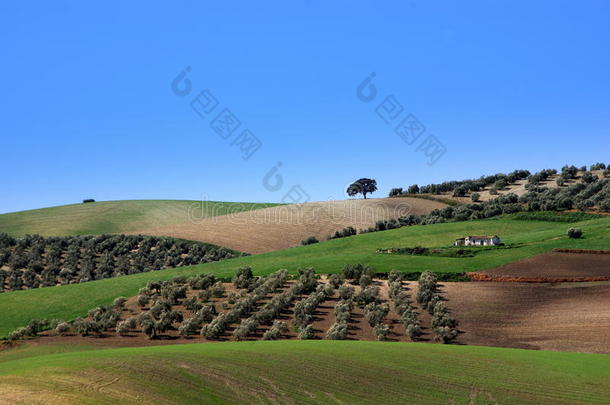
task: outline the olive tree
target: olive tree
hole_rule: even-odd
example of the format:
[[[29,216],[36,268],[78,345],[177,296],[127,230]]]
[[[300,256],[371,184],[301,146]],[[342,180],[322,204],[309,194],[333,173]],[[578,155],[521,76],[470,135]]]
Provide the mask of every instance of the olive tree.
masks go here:
[[[299,332],[298,338],[302,340],[310,340],[315,338],[315,332],[312,325],[310,324],[304,328]]]
[[[386,340],[387,336],[389,333],[390,329],[388,325],[382,323],[376,324],[373,329],[373,333],[378,340],[381,341]]]

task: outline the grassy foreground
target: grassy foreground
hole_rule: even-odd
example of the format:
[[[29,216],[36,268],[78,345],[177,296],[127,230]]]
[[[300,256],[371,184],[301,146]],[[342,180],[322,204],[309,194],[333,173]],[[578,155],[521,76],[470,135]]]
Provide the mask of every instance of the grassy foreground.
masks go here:
[[[69,205],[9,213],[0,215],[0,231],[16,236],[22,236],[26,234],[39,234],[45,236],[61,236],[112,233],[120,233],[137,232],[155,227],[175,224],[188,221],[190,217],[197,219],[245,211],[273,206],[278,204],[256,203],[245,203],[201,201],[177,200],[124,200],[122,201],[109,201]]]
[[[34,350],[31,356],[24,350],[16,355],[10,350],[0,354],[0,397],[9,402],[80,403],[103,404],[131,403],[315,403],[512,404],[583,404],[606,403],[610,395],[610,356],[603,355],[534,351],[466,346],[451,346],[417,343],[392,343],[349,341],[277,341],[173,345],[133,348],[90,350],[41,355],[40,350]]]
[[[282,268],[294,271],[298,268],[312,266],[320,273],[339,272],[346,263],[360,263],[372,265],[376,271],[389,271],[393,269],[410,272],[427,270],[451,272],[471,271],[491,268],[560,247],[567,248],[607,249],[610,244],[610,218],[595,219],[572,224],[499,218],[486,220],[407,227],[394,230],[359,235],[296,248],[193,266],[138,274],[71,285],[17,291],[0,294],[0,311],[2,318],[0,325],[0,337],[4,336],[17,327],[26,325],[31,319],[41,318],[70,320],[83,315],[90,309],[98,305],[111,303],[117,296],[132,296],[150,280],[168,279],[180,275],[191,275],[208,272],[221,276],[231,276],[239,266],[251,265],[257,274],[267,274]],[[514,244],[514,248],[483,251],[474,257],[456,258],[446,257],[391,255],[374,253],[380,247],[447,246],[456,238],[470,234],[499,234],[505,243]],[[565,233],[568,226],[580,226],[584,232],[584,238],[577,240],[566,238]]]

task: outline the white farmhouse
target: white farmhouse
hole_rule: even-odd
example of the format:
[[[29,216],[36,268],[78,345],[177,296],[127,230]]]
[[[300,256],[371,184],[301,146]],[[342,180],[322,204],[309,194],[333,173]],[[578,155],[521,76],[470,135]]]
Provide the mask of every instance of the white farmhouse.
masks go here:
[[[500,238],[496,235],[491,236],[467,236],[463,238],[456,239],[454,243],[455,246],[487,246],[500,245]]]

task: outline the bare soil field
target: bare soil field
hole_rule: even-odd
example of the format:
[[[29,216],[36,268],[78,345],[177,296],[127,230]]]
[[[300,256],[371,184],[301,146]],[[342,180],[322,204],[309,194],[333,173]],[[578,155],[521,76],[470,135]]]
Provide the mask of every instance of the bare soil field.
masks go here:
[[[283,249],[299,245],[301,241],[312,235],[323,241],[336,231],[349,226],[359,229],[367,228],[374,225],[376,221],[386,219],[395,219],[401,216],[412,214],[426,214],[434,209],[443,208],[447,205],[440,202],[414,198],[383,198],[318,202],[274,207],[198,220],[195,216],[188,222],[138,231],[142,234],[161,236],[171,236],[186,239],[206,242],[248,253],[261,253]]]
[[[475,273],[468,273],[471,278],[482,281],[512,281],[535,282],[556,282],[579,281],[599,281],[610,280],[610,254],[604,254],[584,252],[565,252],[553,251],[528,258],[492,269]]]
[[[443,283],[441,290],[448,301],[453,317],[460,321],[458,342],[463,344],[535,349],[600,353],[610,353],[610,291],[610,282],[545,284],[517,283],[491,283],[474,282],[470,283]]]

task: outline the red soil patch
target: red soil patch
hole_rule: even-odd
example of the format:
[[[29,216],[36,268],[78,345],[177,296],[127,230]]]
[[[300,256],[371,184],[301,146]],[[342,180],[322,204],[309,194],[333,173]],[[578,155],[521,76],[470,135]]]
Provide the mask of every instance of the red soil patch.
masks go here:
[[[579,254],[610,254],[610,250],[601,250],[579,249],[563,249],[557,248],[552,250],[554,251],[552,252],[568,253]]]
[[[470,278],[477,281],[537,282],[571,282],[604,281],[610,280],[610,255],[608,251],[576,251],[557,250],[539,255],[481,272],[467,273]]]
[[[454,317],[460,322],[458,342],[464,344],[550,350],[604,353],[610,353],[610,305],[610,282],[596,283],[532,284],[520,283],[499,283],[443,283],[441,290]]]

